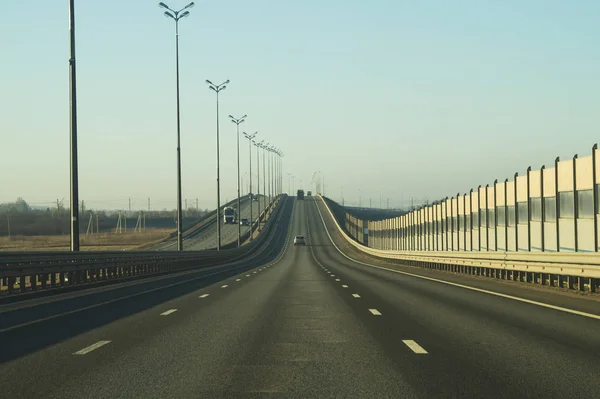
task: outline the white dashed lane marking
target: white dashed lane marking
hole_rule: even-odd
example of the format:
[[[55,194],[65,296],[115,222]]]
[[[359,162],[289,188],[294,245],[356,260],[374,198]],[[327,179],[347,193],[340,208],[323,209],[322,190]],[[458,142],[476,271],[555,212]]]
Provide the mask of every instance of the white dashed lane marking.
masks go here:
[[[73,354],[76,355],[84,355],[107,344],[111,342],[112,341],[108,341],[104,340],[96,343],[78,351]]]
[[[209,294],[204,294],[200,296],[198,297],[200,298],[205,298],[209,296]]]
[[[355,298],[360,298],[360,295],[355,293],[351,295]]]
[[[403,340],[402,342],[411,349],[414,353],[419,354],[427,354],[429,353],[418,344],[415,341],[411,340]]]
[[[236,283],[237,282],[241,281],[241,279],[236,279]]]
[[[161,316],[166,316],[171,314],[177,311],[177,309],[171,309],[169,310],[162,313],[161,312]]]
[[[374,315],[379,316],[383,315],[376,309],[369,309],[369,311]]]
[[[342,285],[343,288],[348,288],[348,285]]]
[[[227,288],[228,286],[229,285],[225,285],[221,286],[221,288]]]
[[[339,282],[341,280],[339,279],[335,279],[335,281]]]

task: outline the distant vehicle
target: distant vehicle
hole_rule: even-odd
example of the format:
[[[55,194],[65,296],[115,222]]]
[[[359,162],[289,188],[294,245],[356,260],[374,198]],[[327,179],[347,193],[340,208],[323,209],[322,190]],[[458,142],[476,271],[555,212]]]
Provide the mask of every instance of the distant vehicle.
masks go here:
[[[307,196],[312,196],[312,192],[311,191],[307,191]]]
[[[234,208],[230,207],[225,207],[224,210],[223,214],[224,220],[224,224],[232,224],[236,223],[237,215],[236,216],[236,211]]]
[[[300,235],[296,235],[294,239],[294,245],[306,245],[304,236]]]
[[[250,224],[249,219],[247,218],[244,218],[240,219],[240,225],[247,226],[251,225]]]
[[[297,199],[299,200],[303,200],[304,198],[304,190],[301,190],[301,189],[297,191]]]

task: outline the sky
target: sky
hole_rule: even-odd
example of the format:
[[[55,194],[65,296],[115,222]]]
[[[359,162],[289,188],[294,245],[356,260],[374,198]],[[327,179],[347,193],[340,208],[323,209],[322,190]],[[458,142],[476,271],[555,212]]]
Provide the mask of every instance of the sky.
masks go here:
[[[309,189],[314,172],[322,171],[326,195],[349,204],[390,198],[390,206],[406,205],[411,199],[431,201],[524,172],[528,166],[551,165],[555,157],[587,156],[599,138],[600,2],[593,0],[564,1],[560,0],[379,0],[375,2],[330,0],[279,1],[199,0],[180,25],[181,134],[183,195],[191,207],[197,197],[201,208],[216,207],[216,97],[204,81],[232,81],[220,95],[220,152],[222,202],[237,196],[236,127],[226,116],[249,115],[239,130],[254,133],[284,152],[284,191],[288,191],[288,172],[295,176],[295,188]],[[76,0],[79,187],[81,198],[89,208],[126,209],[130,197],[133,209],[144,209],[150,197],[153,210],[176,207],[176,127],[175,26],[154,0]],[[68,1],[24,0],[3,3],[0,22],[0,202],[14,201],[18,196],[37,206],[69,199],[69,59]],[[241,177],[248,183],[248,140],[240,138]],[[168,0],[171,8],[182,8],[188,1]],[[253,149],[253,175],[257,158]]]

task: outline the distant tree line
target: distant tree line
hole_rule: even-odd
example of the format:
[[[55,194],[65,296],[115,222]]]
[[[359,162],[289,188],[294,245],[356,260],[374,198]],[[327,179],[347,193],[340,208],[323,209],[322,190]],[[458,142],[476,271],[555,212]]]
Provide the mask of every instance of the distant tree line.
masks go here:
[[[24,199],[20,198],[13,203],[0,204],[0,236],[17,235],[31,236],[40,235],[61,235],[70,233],[70,214],[69,209],[64,207],[59,203],[55,207],[43,209],[33,209]],[[169,228],[176,229],[176,210],[163,210],[136,212],[96,210],[83,209],[80,213],[79,223],[81,234],[85,234],[90,226],[94,232],[107,232],[114,231],[120,218],[122,228],[133,231],[140,216],[145,222],[146,228]],[[198,218],[207,214],[208,210],[197,211],[194,207],[184,211],[184,227],[194,223]]]

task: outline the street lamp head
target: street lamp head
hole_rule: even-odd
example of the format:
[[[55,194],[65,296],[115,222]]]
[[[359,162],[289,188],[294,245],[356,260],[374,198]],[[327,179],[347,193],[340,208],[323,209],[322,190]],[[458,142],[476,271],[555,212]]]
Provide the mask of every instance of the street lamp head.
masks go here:
[[[167,17],[169,17],[173,19],[176,19],[175,16],[168,11],[165,11],[164,14]]]
[[[184,18],[190,15],[190,12],[189,11],[185,11],[179,18]]]
[[[193,2],[191,2],[183,8],[185,9],[183,10],[191,8],[196,4]]]
[[[209,80],[205,80],[206,83],[210,85],[215,85]]]
[[[226,84],[230,83],[230,81],[229,79],[227,80],[222,84]]]
[[[159,5],[159,7],[167,9],[171,9],[163,2],[160,2]]]

